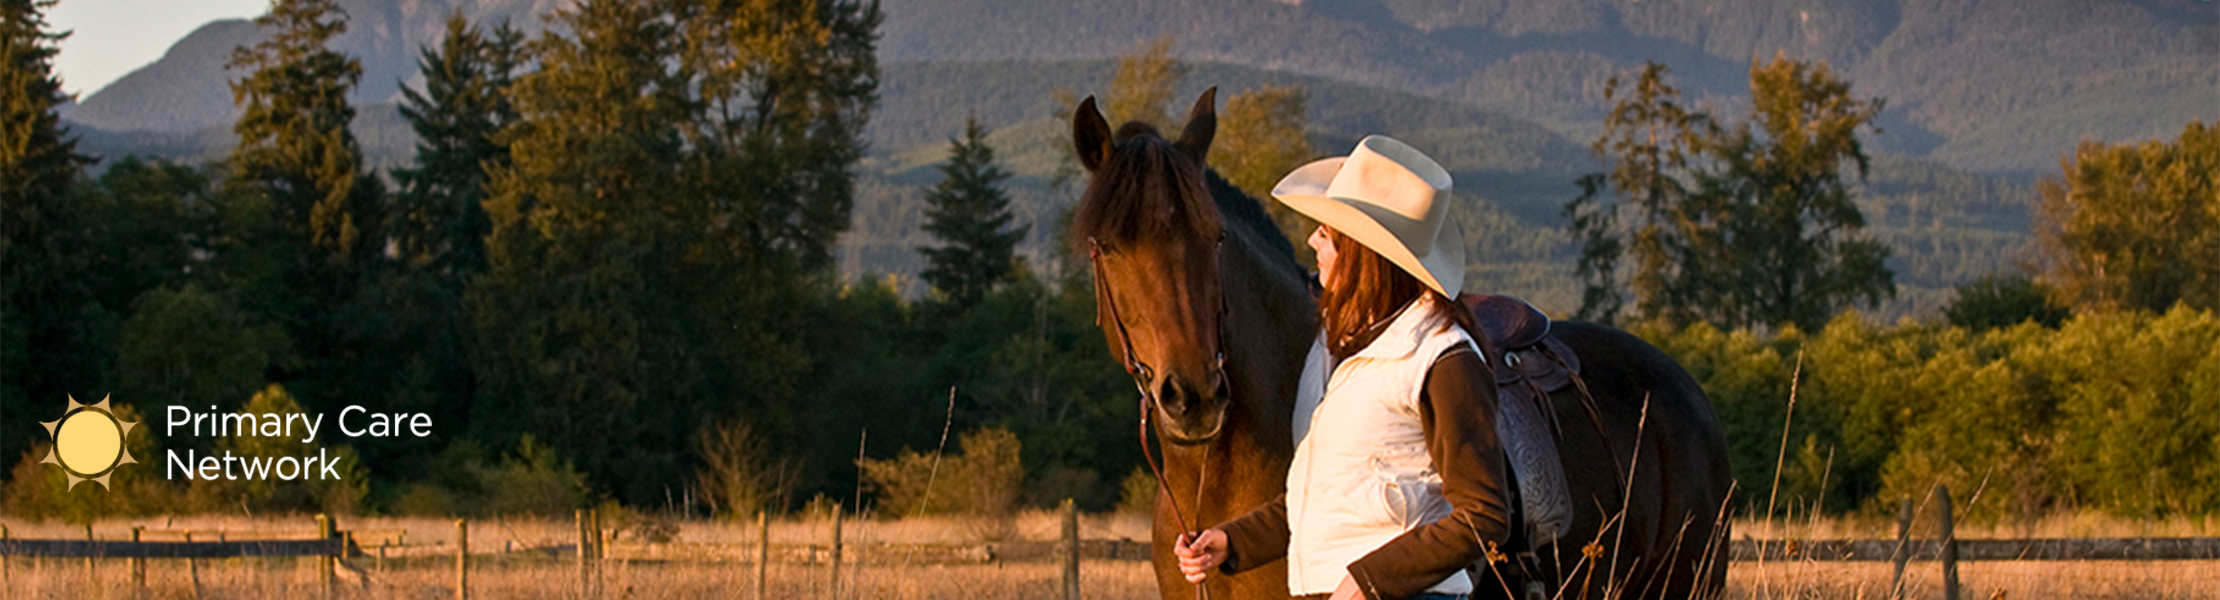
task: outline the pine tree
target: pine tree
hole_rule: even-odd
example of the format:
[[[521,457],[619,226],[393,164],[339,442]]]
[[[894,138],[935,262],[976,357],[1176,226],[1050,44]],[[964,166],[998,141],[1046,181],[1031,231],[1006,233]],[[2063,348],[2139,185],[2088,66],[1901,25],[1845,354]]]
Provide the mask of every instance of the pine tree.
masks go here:
[[[996,285],[1011,278],[1017,266],[1012,251],[1028,230],[1027,226],[1005,231],[1010,223],[1009,199],[1000,184],[1010,176],[995,164],[993,148],[987,144],[986,133],[974,117],[967,120],[963,139],[951,139],[949,161],[940,167],[945,178],[927,193],[926,223],[923,228],[943,243],[937,247],[919,247],[929,266],[921,274],[926,281],[958,307],[970,307]]]
[[[807,409],[781,405],[809,356],[795,333],[830,261],[833,238],[847,223],[862,128],[876,95],[876,5],[853,2],[590,0],[554,13],[552,32],[533,45],[534,72],[520,76],[511,89],[519,121],[504,130],[511,161],[491,173],[487,274],[466,292],[476,341],[473,362],[480,383],[478,433],[499,443],[531,431],[578,464],[598,484],[628,502],[659,501],[666,487],[691,475],[690,430],[745,411],[757,422],[802,423]]]
[[[0,109],[0,193],[8,205],[1,227],[11,241],[22,239],[40,224],[39,215],[67,196],[80,171],[92,159],[75,153],[76,141],[68,135],[54,110],[70,98],[62,92],[60,80],[52,73],[52,61],[65,34],[49,32],[42,11],[54,6],[54,0],[0,0],[0,47]]]
[[[42,12],[53,7],[53,0],[0,0],[0,415],[12,422],[0,423],[0,456],[12,461],[36,435],[12,423],[38,403],[58,401],[66,393],[86,394],[98,384],[98,363],[106,348],[92,339],[86,305],[97,302],[85,280],[88,260],[84,227],[91,223],[73,189],[90,158],[76,153],[74,140],[62,126],[54,109],[68,99],[51,67],[57,43],[68,34],[49,32]]]
[[[1583,176],[1577,183],[1584,192],[1565,207],[1572,235],[1583,245],[1575,272],[1583,280],[1583,301],[1576,317],[1611,322],[1619,315],[1623,302],[1619,282],[1621,256],[1630,255],[1636,265],[1633,289],[1635,305],[1647,314],[1676,321],[1688,321],[1694,317],[1679,313],[1687,279],[1676,275],[1693,268],[1681,242],[1685,215],[1681,202],[1686,196],[1685,170],[1709,118],[1678,103],[1679,90],[1668,81],[1669,69],[1664,65],[1649,61],[1634,82],[1623,87],[1616,76],[1607,83],[1604,100],[1616,103],[1605,119],[1605,133],[1591,147],[1610,164],[1610,171]],[[1631,205],[1639,212],[1623,230],[1616,213],[1622,205]],[[1617,194],[1620,203],[1606,204],[1607,194]]]
[[[504,446],[528,432],[570,457],[598,484],[633,502],[643,500],[660,488],[627,486],[633,478],[672,481],[685,475],[677,463],[685,452],[681,415],[695,410],[706,393],[703,379],[717,372],[684,323],[685,304],[668,287],[681,251],[694,241],[686,226],[699,201],[679,183],[685,159],[678,126],[687,116],[684,78],[669,67],[680,42],[664,11],[633,0],[594,0],[556,12],[550,24],[568,29],[568,36],[551,33],[537,42],[538,71],[519,77],[512,98],[521,119],[508,133],[512,163],[492,173],[488,274],[467,292],[475,331],[481,401],[471,419],[480,438]]]
[[[504,23],[489,31],[470,24],[459,11],[450,17],[441,47],[422,49],[418,65],[426,80],[422,91],[404,87],[401,113],[417,134],[415,166],[394,172],[402,188],[387,221],[402,261],[432,273],[445,287],[459,293],[465,278],[485,270],[484,236],[491,230],[482,206],[487,194],[487,171],[503,168],[510,158],[506,144],[497,139],[500,130],[518,119],[506,92],[524,59],[523,34]]]
[[[378,191],[374,180],[363,175],[359,145],[348,128],[356,114],[345,97],[361,78],[361,63],[327,46],[346,29],[346,14],[331,0],[276,0],[269,13],[254,21],[271,35],[251,46],[235,49],[227,67],[247,73],[230,86],[242,114],[233,129],[241,141],[230,158],[230,184],[244,192],[265,199],[277,226],[301,250],[342,269],[382,250],[373,229]]]

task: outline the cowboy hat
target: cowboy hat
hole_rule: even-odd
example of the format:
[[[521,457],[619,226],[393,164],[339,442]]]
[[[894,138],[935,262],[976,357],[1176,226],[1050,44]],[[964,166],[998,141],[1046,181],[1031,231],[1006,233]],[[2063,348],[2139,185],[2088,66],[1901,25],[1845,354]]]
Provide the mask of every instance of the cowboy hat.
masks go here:
[[[1282,179],[1272,190],[1273,197],[1292,209],[1359,242],[1417,278],[1422,284],[1453,299],[1462,287],[1466,251],[1461,230],[1445,217],[1451,201],[1452,178],[1439,164],[1411,146],[1385,136],[1373,135],[1363,138],[1349,156],[1322,159],[1297,168]]]

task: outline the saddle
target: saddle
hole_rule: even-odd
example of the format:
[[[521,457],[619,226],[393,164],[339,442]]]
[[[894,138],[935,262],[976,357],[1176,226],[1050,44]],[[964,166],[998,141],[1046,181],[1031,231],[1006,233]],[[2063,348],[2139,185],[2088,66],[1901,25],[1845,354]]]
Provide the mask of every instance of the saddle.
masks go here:
[[[1513,552],[1523,552],[1555,542],[1568,531],[1573,515],[1571,500],[1556,442],[1563,430],[1550,397],[1576,384],[1581,363],[1568,346],[1548,337],[1550,321],[1546,314],[1521,299],[1497,295],[1463,295],[1458,300],[1472,312],[1486,342],[1485,359],[1494,372],[1498,401],[1496,429],[1511,468],[1514,485],[1512,507],[1521,513],[1524,529],[1513,533]]]

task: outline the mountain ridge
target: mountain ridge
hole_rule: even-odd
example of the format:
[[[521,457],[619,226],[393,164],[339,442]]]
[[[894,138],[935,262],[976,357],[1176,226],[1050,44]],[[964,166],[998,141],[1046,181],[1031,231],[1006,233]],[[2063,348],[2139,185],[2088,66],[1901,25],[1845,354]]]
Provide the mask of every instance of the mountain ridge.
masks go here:
[[[1828,61],[1854,83],[1857,95],[1889,99],[1875,147],[1976,171],[2026,174],[2049,169],[2082,138],[2118,141],[2165,138],[2220,103],[2220,3],[2155,0],[1864,0],[1849,2],[1741,0],[1659,0],[1630,4],[1596,0],[1526,4],[1504,0],[1105,0],[1093,2],[1042,2],[1007,0],[904,0],[887,3],[879,50],[882,62],[1099,59],[1131,51],[1151,39],[1173,36],[1181,57],[1333,79],[1459,102],[1538,122],[1572,138],[1591,137],[1603,113],[1603,82],[1653,59],[1669,65],[1691,98],[1726,110],[1746,101],[1748,63],[1780,51],[1799,58]],[[189,132],[229,121],[233,114],[222,64],[231,47],[253,42],[255,29],[245,21],[218,21],[193,32],[155,62],[88,96],[68,118],[107,131]],[[507,21],[532,34],[542,29],[539,17],[572,0],[341,0],[351,24],[335,45],[365,62],[358,103],[397,102],[399,86],[417,81],[414,62],[420,45],[437,42],[445,17],[457,8],[478,22]]]

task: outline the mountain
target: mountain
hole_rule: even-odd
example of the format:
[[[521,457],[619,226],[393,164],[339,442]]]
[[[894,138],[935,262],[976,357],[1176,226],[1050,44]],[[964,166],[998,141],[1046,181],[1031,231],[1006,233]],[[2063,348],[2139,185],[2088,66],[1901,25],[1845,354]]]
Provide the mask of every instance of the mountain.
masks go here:
[[[2117,141],[2169,137],[2189,120],[2214,118],[2220,105],[2220,3],[2183,0],[1577,0],[1526,3],[1509,0],[895,0],[886,3],[881,55],[884,62],[1100,59],[1133,50],[1147,40],[1172,35],[1183,57],[1344,81],[1462,103],[1537,122],[1579,140],[1593,135],[1601,116],[1604,81],[1650,60],[1667,63],[1691,95],[1728,109],[1745,97],[1748,62],[1777,53],[1827,61],[1854,81],[1856,93],[1889,99],[1876,148],[1970,170],[2023,174],[2053,170],[2057,159],[2084,138]],[[255,39],[250,22],[213,22],[184,39],[162,58],[91,95],[69,115],[76,124],[109,131],[191,132],[227,123],[233,113],[222,64],[230,49]],[[414,80],[416,48],[437,41],[443,20],[456,9],[481,21],[506,20],[535,33],[541,16],[568,0],[342,0],[351,25],[337,46],[364,61],[365,75],[355,98],[364,105],[397,101],[400,84]]]
[[[967,114],[978,114],[1009,171],[1017,221],[1032,226],[1023,250],[1040,266],[1056,240],[1057,219],[1076,193],[1050,186],[1067,137],[1052,91],[1099,93],[1108,86],[1114,57],[1168,34],[1195,68],[1179,93],[1189,99],[1211,84],[1229,93],[1268,83],[1300,83],[1309,88],[1313,143],[1326,152],[1346,148],[1364,133],[1391,132],[1440,156],[1456,177],[1462,222],[1474,244],[1473,288],[1524,295],[1553,310],[1570,310],[1578,298],[1557,207],[1576,193],[1572,179],[1596,167],[1585,146],[1600,129],[1603,81],[1652,59],[1670,64],[1680,85],[1701,103],[1733,116],[1746,104],[1746,64],[1777,51],[1827,60],[1852,81],[1857,94],[1889,98],[1880,133],[1869,140],[1877,159],[1859,197],[1875,235],[1889,244],[1902,294],[1876,313],[1884,319],[1934,313],[1958,282],[2014,268],[2029,246],[2030,174],[2055,171],[2058,159],[2084,138],[2118,141],[2173,136],[2187,120],[2220,118],[2220,4],[2177,1],[2094,0],[2090,2],[1645,0],[1638,3],[1409,0],[1097,0],[899,0],[888,3],[880,50],[884,71],[851,229],[841,240],[842,272],[851,277],[918,272],[922,194]],[[222,157],[232,143],[224,58],[256,36],[251,22],[219,21],[194,32],[158,61],[89,96],[67,113],[88,152],[109,156],[136,153],[193,161]],[[365,62],[355,130],[373,167],[405,165],[414,139],[393,108],[401,86],[415,80],[416,47],[437,41],[447,15],[458,8],[478,21],[506,19],[530,32],[561,0],[342,0],[352,20],[337,45]]]
[[[175,134],[194,133],[213,127],[227,128],[236,115],[228,82],[240,75],[224,69],[234,48],[251,45],[261,38],[257,27],[249,20],[227,19],[205,24],[171,47],[161,58],[88,95],[66,117],[76,124],[111,132],[146,131]],[[421,47],[440,43],[448,17],[458,10],[479,24],[508,22],[534,36],[544,28],[539,16],[570,3],[566,0],[342,0],[337,3],[348,16],[348,30],[333,43],[336,48],[360,60],[365,69],[351,99],[359,106],[399,102],[401,85],[421,85],[417,62]]]

